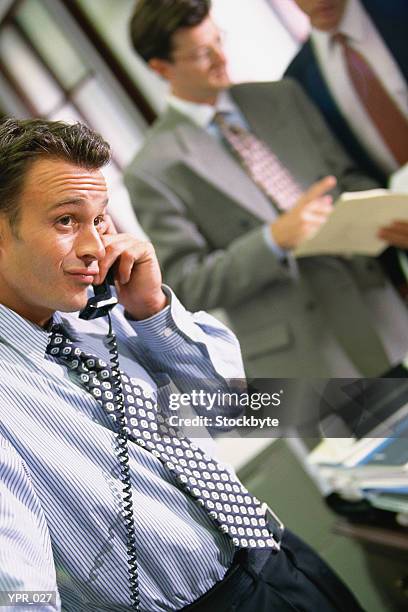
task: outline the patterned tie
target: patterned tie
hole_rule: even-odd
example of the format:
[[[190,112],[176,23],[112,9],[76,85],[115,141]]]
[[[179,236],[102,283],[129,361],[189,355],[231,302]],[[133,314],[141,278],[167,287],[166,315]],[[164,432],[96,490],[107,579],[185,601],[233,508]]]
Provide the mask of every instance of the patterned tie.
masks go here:
[[[280,211],[285,211],[291,209],[302,194],[302,190],[287,168],[283,165],[266,144],[250,132],[242,127],[228,122],[224,113],[217,113],[214,118],[214,122],[219,128],[222,135],[231,148],[236,154],[247,172],[265,195],[275,202]]]
[[[272,548],[279,549],[279,543],[283,529],[277,526],[273,538],[267,526],[266,512],[271,511],[256,498],[249,493],[245,488],[228,470],[205,453],[178,430],[167,425],[166,420],[159,412],[156,401],[134,379],[121,372],[125,409],[126,431],[138,445],[149,451],[168,468],[176,479],[180,487],[186,491],[204,508],[220,530],[231,537],[234,545],[239,548]],[[110,417],[115,421],[115,386],[110,367],[102,360],[95,356],[86,354],[67,337],[62,325],[54,325],[51,331],[47,348],[47,353],[61,361],[72,370],[77,372],[84,387],[101,405]]]
[[[403,166],[408,160],[408,121],[387,91],[364,56],[348,44],[347,36],[341,33],[337,33],[331,39],[342,46],[344,58],[350,78],[359,97],[368,114],[371,118],[379,133],[398,163]]]

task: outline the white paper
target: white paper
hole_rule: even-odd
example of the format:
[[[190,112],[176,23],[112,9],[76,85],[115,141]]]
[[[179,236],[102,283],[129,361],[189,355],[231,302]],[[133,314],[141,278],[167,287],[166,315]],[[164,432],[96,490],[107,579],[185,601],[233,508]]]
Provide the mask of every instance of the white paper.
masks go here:
[[[398,170],[391,175],[389,181],[389,188],[392,192],[403,193],[408,193],[408,162]]]
[[[379,189],[367,191],[344,193],[335,204],[334,209],[327,221],[313,237],[303,243],[295,250],[294,255],[300,257],[329,254],[334,255],[363,255],[376,256],[386,249],[388,244],[377,237],[378,230],[396,220],[408,220],[408,194],[400,193],[392,193],[388,190]]]

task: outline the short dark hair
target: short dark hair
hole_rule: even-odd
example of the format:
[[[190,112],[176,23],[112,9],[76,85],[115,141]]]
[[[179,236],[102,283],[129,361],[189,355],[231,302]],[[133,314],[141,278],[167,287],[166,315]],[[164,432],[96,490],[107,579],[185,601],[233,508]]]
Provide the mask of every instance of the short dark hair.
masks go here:
[[[193,27],[200,24],[208,15],[211,7],[211,0],[138,0],[130,22],[130,31],[131,41],[136,52],[147,62],[155,57],[167,60],[171,59],[173,34],[180,28]]]
[[[102,137],[83,124],[77,123],[72,125],[57,121],[49,121],[41,119],[21,120],[11,118],[0,122],[0,212],[7,215],[11,227],[16,234],[19,217],[18,201],[22,191],[26,175],[30,166],[36,159],[45,158],[54,158],[61,159],[84,168],[96,170],[108,163],[111,157],[110,146]]]

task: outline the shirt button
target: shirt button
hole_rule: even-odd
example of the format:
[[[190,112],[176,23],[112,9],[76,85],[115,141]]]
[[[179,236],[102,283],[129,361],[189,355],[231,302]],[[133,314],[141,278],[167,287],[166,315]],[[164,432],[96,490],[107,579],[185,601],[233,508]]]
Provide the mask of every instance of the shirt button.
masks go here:
[[[311,311],[312,311],[316,309],[316,302],[315,302],[311,300],[307,302],[306,302],[305,306],[306,310]]]
[[[173,331],[171,328],[167,327],[163,332],[163,336],[167,338],[168,337],[171,335],[172,335]]]

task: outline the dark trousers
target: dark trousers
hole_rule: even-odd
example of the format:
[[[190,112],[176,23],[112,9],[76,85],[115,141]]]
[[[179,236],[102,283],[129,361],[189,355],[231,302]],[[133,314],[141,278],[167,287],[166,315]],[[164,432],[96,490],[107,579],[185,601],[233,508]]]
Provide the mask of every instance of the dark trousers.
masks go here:
[[[281,544],[281,551],[276,553],[265,550],[240,551],[237,555],[234,564],[223,579],[197,601],[182,609],[186,612],[323,612],[362,612],[362,608],[345,585],[319,556],[299,538],[286,529]]]

